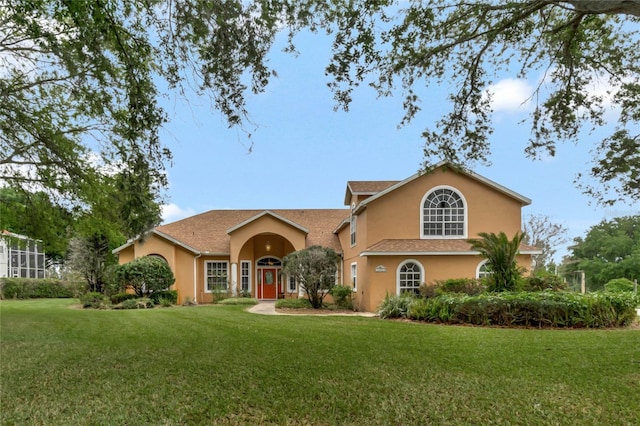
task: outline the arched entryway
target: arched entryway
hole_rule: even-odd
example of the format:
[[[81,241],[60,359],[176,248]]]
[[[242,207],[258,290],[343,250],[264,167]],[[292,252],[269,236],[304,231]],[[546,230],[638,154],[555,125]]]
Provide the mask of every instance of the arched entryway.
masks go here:
[[[257,294],[257,299],[277,299],[280,293],[282,293],[282,284],[281,279],[282,261],[278,257],[266,256],[256,260]]]

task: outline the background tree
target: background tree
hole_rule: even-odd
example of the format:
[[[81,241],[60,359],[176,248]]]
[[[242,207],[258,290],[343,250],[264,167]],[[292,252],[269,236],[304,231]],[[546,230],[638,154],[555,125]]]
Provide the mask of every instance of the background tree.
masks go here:
[[[615,278],[640,279],[640,215],[635,215],[605,220],[590,228],[584,238],[579,237],[574,240],[575,244],[570,247],[571,254],[565,268],[567,277],[572,278],[577,271],[584,271],[588,291],[602,290],[607,282]]]
[[[530,158],[555,154],[557,141],[583,142],[585,137],[581,129],[591,130],[612,121],[603,114],[618,112],[615,131],[602,140],[593,154],[594,163],[588,173],[596,183],[578,179],[578,184],[598,201],[609,204],[617,200],[640,201],[640,39],[637,25],[640,18],[640,1],[540,0],[498,1],[433,0],[429,1],[354,1],[336,11],[336,30],[332,62],[326,70],[333,78],[331,85],[339,104],[348,108],[354,86],[369,82],[384,97],[403,90],[405,114],[401,124],[409,123],[421,109],[422,86],[448,87],[451,108],[434,127],[424,130],[426,168],[443,157],[457,164],[467,165],[479,161],[489,164],[492,107],[491,84],[505,77],[537,79],[531,98],[531,137],[525,152]]]
[[[555,153],[557,139],[579,142],[580,129],[604,125],[604,111],[619,111],[616,130],[599,143],[590,173],[601,186],[580,181],[584,189],[603,202],[640,199],[640,157],[638,125],[640,118],[640,38],[637,31],[640,0],[538,0],[465,2],[461,0],[402,1],[250,1],[204,2],[197,0],[113,0],[78,2],[7,0],[0,7],[0,94],[0,178],[24,190],[45,189],[79,205],[92,205],[95,194],[89,183],[117,168],[132,163],[151,193],[167,185],[164,167],[172,156],[159,140],[158,131],[168,118],[157,102],[159,96],[186,93],[192,86],[198,94],[206,94],[232,125],[247,126],[246,95],[263,91],[275,73],[266,60],[278,32],[288,32],[290,42],[286,50],[295,53],[294,36],[300,30],[325,31],[333,35],[333,55],[326,69],[338,104],[347,110],[355,87],[367,82],[384,96],[402,91],[405,114],[400,124],[409,123],[421,109],[422,86],[450,86],[451,109],[434,128],[425,129],[425,166],[443,158],[466,166],[476,161],[489,162],[491,125],[491,83],[504,76],[529,77],[540,81],[532,94],[531,139],[525,153],[532,157]],[[600,81],[608,89],[605,96],[592,89]],[[139,201],[132,193],[121,193],[134,205]]]
[[[335,284],[337,270],[340,257],[333,249],[319,246],[312,246],[305,249],[294,252],[284,257],[283,262],[283,273],[289,276],[295,277],[296,281],[304,289],[305,293],[313,308],[317,309],[321,308],[324,298]]]
[[[521,272],[517,264],[516,259],[519,252],[519,248],[524,236],[522,233],[517,233],[510,241],[504,232],[497,233],[478,233],[479,239],[467,240],[471,245],[472,250],[478,251],[483,258],[487,259],[487,270],[490,274],[487,278],[487,289],[490,291],[511,291],[517,288],[518,281],[521,276]]]
[[[0,230],[6,230],[43,241],[46,258],[48,266],[61,263],[65,257],[73,225],[73,215],[69,210],[52,202],[47,193],[43,192],[22,192],[9,187],[0,188]]]
[[[70,240],[68,253],[67,266],[74,271],[78,272],[87,282],[88,290],[92,292],[103,292],[105,288],[108,267],[115,262],[111,254],[108,238],[97,234],[85,237],[74,237]]]
[[[553,258],[557,250],[557,247],[567,242],[567,229],[564,225],[556,223],[547,215],[539,214],[529,216],[523,222],[523,231],[524,235],[523,242],[535,246],[543,252],[539,255],[532,255],[535,263],[534,273],[550,270],[555,264]]]

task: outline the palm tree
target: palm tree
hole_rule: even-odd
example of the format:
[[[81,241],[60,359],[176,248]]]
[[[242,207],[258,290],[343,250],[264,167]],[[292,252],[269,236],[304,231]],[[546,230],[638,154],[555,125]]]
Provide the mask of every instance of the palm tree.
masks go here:
[[[516,263],[516,258],[519,252],[520,244],[524,237],[524,233],[516,233],[512,240],[509,240],[505,233],[501,232],[497,235],[493,233],[483,233],[477,234],[481,239],[467,240],[471,245],[472,249],[477,250],[481,256],[487,259],[487,269],[490,273],[488,280],[488,289],[491,291],[508,291],[516,289],[521,272]]]

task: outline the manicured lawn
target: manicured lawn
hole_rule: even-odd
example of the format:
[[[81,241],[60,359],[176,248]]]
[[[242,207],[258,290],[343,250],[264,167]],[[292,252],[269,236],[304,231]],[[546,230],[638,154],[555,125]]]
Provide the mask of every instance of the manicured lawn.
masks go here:
[[[217,424],[562,424],[640,424],[640,330],[523,330],[429,325],[356,317],[259,316],[236,306],[208,306],[131,311],[97,311],[70,309],[68,300],[0,301],[1,385],[0,424],[126,424],[130,425]]]

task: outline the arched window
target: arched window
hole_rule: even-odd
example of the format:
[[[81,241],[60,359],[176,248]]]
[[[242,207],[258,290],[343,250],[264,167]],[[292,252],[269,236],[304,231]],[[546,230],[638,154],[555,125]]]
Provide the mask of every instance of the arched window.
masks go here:
[[[424,281],[423,278],[423,272],[422,265],[418,262],[414,260],[408,260],[399,265],[397,279],[398,292],[399,294],[408,292],[418,294],[419,292],[419,288]]]
[[[466,237],[466,202],[460,193],[453,188],[447,187],[438,187],[425,195],[423,199],[421,215],[422,223],[422,238],[455,238]]]
[[[480,278],[479,279],[488,277],[492,273],[487,267],[487,260],[484,260],[479,263],[477,268],[476,271],[476,278]]]

